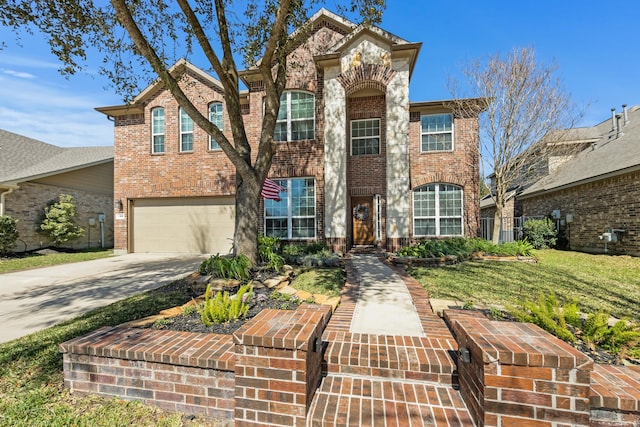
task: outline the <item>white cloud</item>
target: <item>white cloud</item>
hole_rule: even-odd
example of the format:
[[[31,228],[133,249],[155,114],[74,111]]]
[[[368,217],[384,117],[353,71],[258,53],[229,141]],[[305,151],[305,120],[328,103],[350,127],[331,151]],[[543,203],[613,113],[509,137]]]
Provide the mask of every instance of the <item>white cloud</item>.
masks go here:
[[[0,69],[1,72],[5,74],[15,77],[26,79],[34,79],[37,77],[36,76],[30,73],[12,70],[2,69]]]
[[[2,55],[0,55],[0,64],[5,64],[13,66],[11,67],[30,68],[56,70],[60,68],[60,64],[54,61],[46,61],[39,59],[23,55],[18,55],[10,53],[4,50]],[[30,53],[24,52],[28,55]]]

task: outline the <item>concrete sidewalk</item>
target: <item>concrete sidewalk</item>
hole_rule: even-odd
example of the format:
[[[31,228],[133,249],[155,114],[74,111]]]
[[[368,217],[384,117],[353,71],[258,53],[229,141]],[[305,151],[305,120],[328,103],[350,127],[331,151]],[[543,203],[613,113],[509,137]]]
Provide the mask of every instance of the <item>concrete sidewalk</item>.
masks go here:
[[[350,332],[357,333],[381,335],[416,336],[421,337],[425,336],[418,314],[408,290],[402,278],[386,265],[375,255],[358,254],[352,256],[352,262],[360,277],[360,286],[358,298],[350,328]]]
[[[162,254],[128,254],[90,261],[60,265],[11,273],[0,274],[0,343],[14,339],[72,318],[96,308],[105,306],[121,299],[158,287],[196,271],[199,265],[207,256],[204,255]]]

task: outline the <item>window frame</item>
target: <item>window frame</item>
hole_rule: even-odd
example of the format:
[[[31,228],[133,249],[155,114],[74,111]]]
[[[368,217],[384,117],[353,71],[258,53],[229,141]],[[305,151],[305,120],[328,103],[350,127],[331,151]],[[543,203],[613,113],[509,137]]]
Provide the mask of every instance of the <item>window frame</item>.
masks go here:
[[[267,220],[285,220],[287,224],[287,236],[277,236],[285,240],[313,240],[317,238],[317,196],[316,179],[312,177],[295,177],[291,178],[275,178],[272,180],[287,190],[280,193],[283,198],[280,202],[271,201],[265,199],[264,203],[263,218],[263,232],[264,236],[270,236],[268,233]],[[313,207],[313,215],[293,215],[294,201],[290,195],[293,194],[293,181],[299,181],[302,180],[312,180],[313,186],[308,188],[313,188],[313,205],[307,205],[306,208]],[[293,224],[296,219],[301,220],[308,219],[313,219],[313,236],[294,237],[294,228]],[[285,199],[287,203],[286,209],[287,213],[286,216],[279,215],[267,216],[268,203],[282,203]]]
[[[209,121],[218,127],[221,132],[223,131],[224,119],[224,107],[222,102],[218,101],[214,101],[209,103],[208,107],[209,117]],[[213,113],[214,114],[219,114],[220,127],[212,118],[212,109],[213,106],[220,106],[220,112]],[[217,142],[213,139],[211,135],[209,135],[209,150],[221,150],[221,148]]]
[[[429,183],[416,188],[412,191],[413,225],[413,237],[459,237],[464,236],[464,191],[463,187],[454,184],[446,183]],[[445,188],[452,187],[459,190],[460,197],[459,201],[460,205],[460,215],[441,215],[441,201],[440,196],[441,186]],[[434,186],[434,204],[433,209],[434,215],[417,215],[416,201],[416,194],[421,190]],[[441,229],[441,219],[459,219],[460,223],[460,234],[442,234]],[[434,219],[435,229],[435,234],[417,234],[416,220],[425,220]]]
[[[192,118],[186,113],[182,107],[179,107],[179,148],[181,153],[188,153],[194,151],[194,123]],[[187,118],[190,122],[191,125],[191,129],[185,131],[183,128],[184,125],[183,118]],[[185,149],[185,144],[184,137],[191,135],[190,149]]]
[[[350,152],[350,156],[379,156],[381,153],[381,118],[369,118],[367,119],[355,119],[350,121],[350,130],[349,134],[351,147]],[[353,133],[353,124],[357,122],[377,122],[377,128],[378,132],[377,137],[378,142],[377,147],[377,153],[354,154],[354,139],[361,140],[370,139],[376,136],[359,136],[354,138]]]
[[[455,123],[454,118],[452,113],[436,113],[432,114],[421,114],[420,119],[420,153],[445,152],[449,152],[454,151],[455,145]],[[446,131],[425,131],[423,124],[423,117],[435,117],[437,116],[448,116],[450,119],[450,123],[451,129]],[[430,135],[445,135],[450,133],[451,137],[451,147],[443,149],[424,149],[424,145],[423,138]]]
[[[150,109],[151,113],[151,154],[164,154],[166,150],[166,112],[164,107],[154,107]],[[156,132],[156,117],[155,113],[162,111],[162,132]],[[160,150],[156,150],[156,137],[162,137],[162,143],[161,141],[162,149]]]
[[[310,92],[299,90],[286,90],[281,94],[280,107],[276,119],[276,130],[279,124],[286,123],[287,133],[286,131],[287,139],[278,139],[274,131],[274,142],[290,142],[311,140],[315,140],[316,130],[316,105],[315,94]],[[313,103],[312,116],[310,117],[292,119],[291,99],[291,95],[295,93],[302,94],[309,96]],[[311,120],[312,134],[310,138],[305,138],[293,139],[293,122],[299,122],[308,121]],[[282,107],[283,107],[283,101],[282,97],[286,97],[286,114],[284,119],[279,119]]]

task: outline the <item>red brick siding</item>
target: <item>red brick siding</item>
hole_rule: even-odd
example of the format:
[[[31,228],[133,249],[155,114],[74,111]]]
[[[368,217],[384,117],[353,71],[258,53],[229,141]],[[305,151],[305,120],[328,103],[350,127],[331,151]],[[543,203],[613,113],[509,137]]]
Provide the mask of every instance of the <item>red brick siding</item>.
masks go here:
[[[462,187],[463,191],[464,214],[464,231],[466,237],[474,237],[478,235],[479,219],[479,182],[478,123],[476,117],[468,118],[454,117],[454,140],[453,151],[447,152],[421,152],[421,131],[420,114],[436,114],[444,111],[412,111],[412,118],[410,124],[410,162],[411,190],[426,184],[437,183],[445,183],[452,184]],[[411,235],[413,235],[413,226],[411,222]]]
[[[561,210],[561,219],[565,219],[567,213],[573,213],[573,222],[567,225],[565,233],[571,250],[600,253],[604,251],[604,242],[598,238],[607,229],[625,229],[624,233],[618,233],[618,243],[607,242],[607,249],[609,253],[640,255],[640,171],[577,186],[535,197],[523,199],[523,215],[528,216],[546,216],[556,209]]]

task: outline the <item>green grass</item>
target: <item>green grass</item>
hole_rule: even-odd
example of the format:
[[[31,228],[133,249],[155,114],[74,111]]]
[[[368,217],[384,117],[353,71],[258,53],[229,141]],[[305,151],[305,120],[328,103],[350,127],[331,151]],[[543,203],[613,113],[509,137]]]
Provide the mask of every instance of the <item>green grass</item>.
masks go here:
[[[42,255],[34,254],[19,258],[0,259],[0,274],[9,272],[25,270],[62,264],[85,261],[108,257],[113,254],[113,250],[109,249],[99,249],[87,251],[70,253],[61,253]]]
[[[58,347],[60,343],[89,332],[103,326],[111,326],[157,313],[160,310],[185,303],[189,298],[184,291],[177,292],[161,288],[123,300],[61,324],[4,344],[0,344],[0,426],[196,426],[217,425],[196,420],[191,422],[180,416],[134,402],[95,397],[79,397],[71,395],[63,388],[62,357]]]
[[[541,291],[546,293],[553,291],[561,300],[570,301],[575,297],[582,312],[594,312],[601,308],[607,310],[615,317],[640,321],[640,258],[589,254],[551,250],[536,251],[538,263],[475,261],[466,262],[452,266],[440,268],[412,268],[408,272],[420,282],[432,298],[451,299],[462,301],[471,301],[489,306],[502,305],[516,305],[528,299],[535,300]]]
[[[296,271],[295,277],[291,285],[293,288],[315,294],[320,294],[332,297],[339,296],[345,281],[345,274],[343,269],[338,267],[322,268],[301,269]]]

